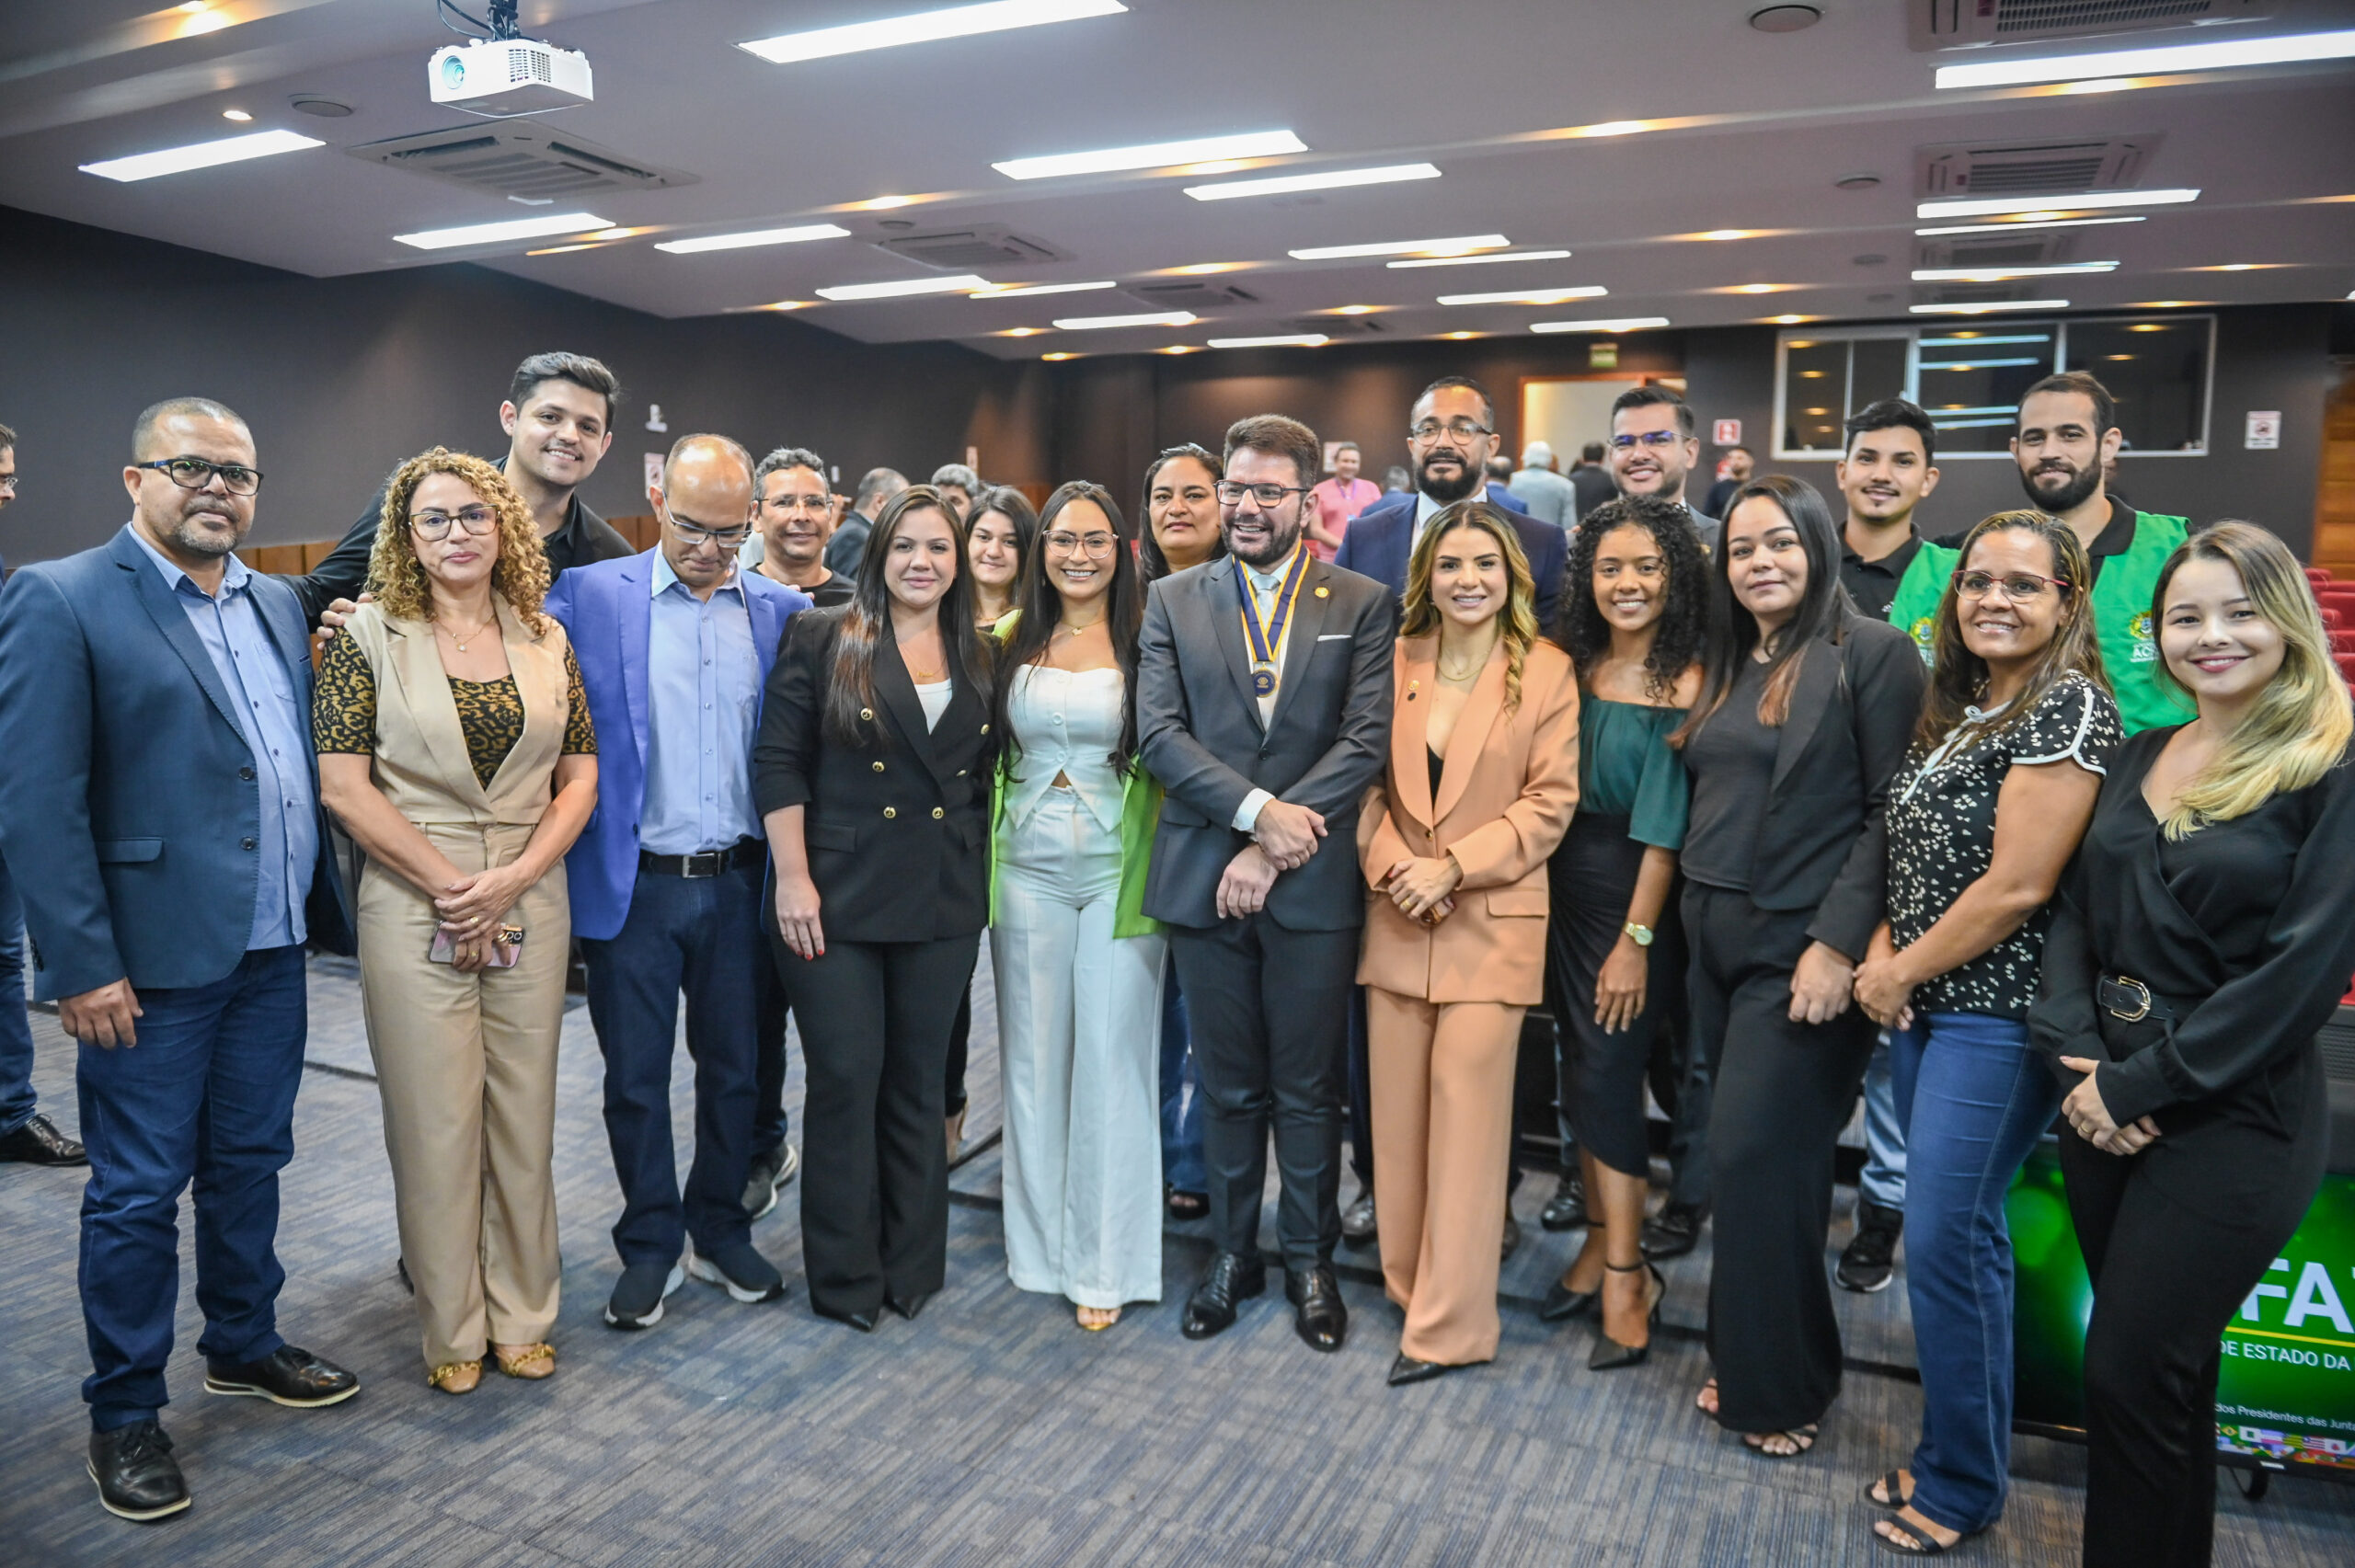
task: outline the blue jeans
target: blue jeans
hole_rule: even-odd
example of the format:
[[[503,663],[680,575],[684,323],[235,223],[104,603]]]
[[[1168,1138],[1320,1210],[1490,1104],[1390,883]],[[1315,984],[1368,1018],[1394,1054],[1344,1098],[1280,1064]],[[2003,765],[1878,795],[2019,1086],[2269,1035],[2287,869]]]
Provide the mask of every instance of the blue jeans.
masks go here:
[[[208,1358],[241,1363],[268,1357],[283,1344],[275,1328],[274,1303],[285,1277],[273,1249],[279,1209],[278,1173],[293,1157],[292,1120],[306,1031],[306,985],[303,949],[287,946],[248,951],[227,977],[204,986],[142,990],[135,1047],[79,1049],[77,1082],[81,1125],[92,1172],[81,1205],[79,1288],[94,1371],[82,1386],[96,1430],[109,1430],[155,1415],[167,1402],[165,1368],[171,1350],[178,1280],[178,1198],[193,1179],[198,1302],[207,1324],[198,1348]]]
[[[1864,1081],[1865,1130],[1867,1157],[1858,1180],[1861,1196],[1883,1207],[1902,1210],[1906,1202],[1907,1143],[1895,1102],[1891,1045],[1889,1034],[1884,1031],[1869,1060]]]
[[[1159,1067],[1159,1094],[1163,1170],[1166,1185],[1177,1191],[1200,1194],[1208,1189],[1202,1142],[1202,1100],[1190,1051],[1189,1021],[1172,960],[1164,979]]]
[[[34,1049],[24,997],[25,946],[21,906],[4,861],[0,863],[0,1138],[20,1129],[36,1112],[36,1099],[30,1082]]]
[[[1906,1207],[1907,1280],[1924,1399],[1924,1433],[1912,1459],[1916,1510],[1939,1525],[1969,1534],[1999,1519],[2005,1495],[2014,1395],[2014,1265],[2005,1210],[2005,1196],[2016,1172],[2058,1112],[2060,1093],[2047,1062],[2028,1046],[2026,1022],[1974,1013],[1941,1013],[1917,1017],[1913,1029],[1891,1033],[1890,1050],[1897,1111],[1911,1156]]]
[[[690,1235],[702,1255],[750,1238],[750,1221],[741,1203],[753,1152],[758,967],[769,960],[760,935],[761,872],[741,865],[711,877],[689,878],[641,871],[636,879],[628,916],[615,938],[583,942],[589,1010],[605,1063],[603,1116],[625,1204],[612,1234],[623,1264],[676,1264]],[[682,990],[686,998],[686,1045],[695,1064],[695,1133],[694,1161],[682,1196],[673,1152],[670,1088]]]

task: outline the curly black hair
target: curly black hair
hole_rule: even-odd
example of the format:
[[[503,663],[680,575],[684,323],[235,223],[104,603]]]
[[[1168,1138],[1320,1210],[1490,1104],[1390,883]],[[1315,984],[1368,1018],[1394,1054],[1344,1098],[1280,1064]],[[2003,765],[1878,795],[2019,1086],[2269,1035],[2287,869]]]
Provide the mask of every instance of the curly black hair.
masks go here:
[[[1588,510],[1571,537],[1554,635],[1582,675],[1610,651],[1612,632],[1597,603],[1593,588],[1594,560],[1601,539],[1617,527],[1633,527],[1648,532],[1658,544],[1668,573],[1668,595],[1646,663],[1646,688],[1654,698],[1668,696],[1683,672],[1705,655],[1710,603],[1706,592],[1707,564],[1698,534],[1684,506],[1651,496],[1622,496]]]

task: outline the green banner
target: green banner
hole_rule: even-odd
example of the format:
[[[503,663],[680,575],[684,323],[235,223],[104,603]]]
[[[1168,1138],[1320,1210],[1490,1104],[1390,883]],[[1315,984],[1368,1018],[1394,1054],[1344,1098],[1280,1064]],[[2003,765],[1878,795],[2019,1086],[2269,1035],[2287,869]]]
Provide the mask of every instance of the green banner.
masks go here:
[[[2355,1480],[2355,1176],[2329,1175],[2300,1227],[2224,1332],[2216,1412],[2219,1452],[2316,1467]],[[2070,1219],[2058,1158],[2049,1141],[2031,1156],[2005,1198],[2018,1281],[2015,1332],[2016,1421],[2034,1425],[2083,1429],[2083,1342],[2093,1295]]]

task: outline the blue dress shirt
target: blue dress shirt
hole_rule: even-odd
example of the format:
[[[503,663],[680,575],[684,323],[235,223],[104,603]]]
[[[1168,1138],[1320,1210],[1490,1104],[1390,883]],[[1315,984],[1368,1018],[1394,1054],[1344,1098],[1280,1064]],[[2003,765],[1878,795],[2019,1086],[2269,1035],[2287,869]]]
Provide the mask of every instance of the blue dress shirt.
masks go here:
[[[248,950],[301,944],[308,939],[304,911],[319,852],[317,804],[311,773],[308,715],[301,710],[286,659],[270,639],[248,589],[253,573],[234,555],[227,556],[219,594],[207,593],[149,542],[133,522],[125,529],[158,569],[201,641],[240,719],[245,738],[253,756],[259,803],[258,875]]]
[[[751,755],[758,727],[762,673],[738,567],[707,601],[696,597],[657,550],[651,577],[652,601],[648,647],[648,756],[639,842],[643,850],[670,856],[723,849],[763,831],[753,800]]]

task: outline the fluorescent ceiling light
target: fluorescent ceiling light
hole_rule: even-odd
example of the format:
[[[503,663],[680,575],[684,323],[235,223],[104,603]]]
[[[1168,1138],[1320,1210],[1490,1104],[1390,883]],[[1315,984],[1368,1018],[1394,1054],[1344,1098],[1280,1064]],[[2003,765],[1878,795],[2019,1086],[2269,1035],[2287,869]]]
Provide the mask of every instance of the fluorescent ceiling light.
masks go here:
[[[1613,333],[1666,326],[1670,325],[1669,318],[1660,316],[1609,318],[1533,323],[1530,331],[1542,334],[1585,332]]]
[[[1436,302],[1442,305],[1474,305],[1496,303],[1551,304],[1572,299],[1605,296],[1608,292],[1605,287],[1597,285],[1542,290],[1526,290],[1465,293],[1439,296]]]
[[[857,301],[944,292],[970,292],[993,287],[987,280],[975,275],[967,275],[837,286],[814,290],[822,298],[837,301]]]
[[[1034,296],[1110,289],[1118,286],[1117,280],[1101,280],[996,287],[975,292],[971,297],[981,299],[994,299],[1022,296]]]
[[[1926,201],[1917,204],[1916,217],[1921,220],[2009,213],[2188,203],[2196,200],[2201,193],[2198,189],[2164,189],[2098,191],[2039,199],[2003,198],[1966,199]]]
[[[2061,299],[2040,300],[1959,303],[1916,304],[1909,307],[1910,313],[1926,315],[1970,315],[2029,311],[2067,309],[2071,302]]]
[[[1405,242],[1382,242],[1289,250],[1288,255],[1294,259],[1308,260],[1338,259],[1396,255],[1455,255],[1468,252],[1509,247],[1513,243],[1501,234],[1498,234]]]
[[[2049,342],[2052,339],[2050,333],[2013,335],[1984,335],[1973,333],[1942,338],[1925,338],[1919,339],[1918,346],[1923,348],[1940,347],[1977,348],[1981,346]]]
[[[1940,67],[1936,74],[1938,89],[1993,86],[2281,64],[2355,57],[2355,29],[2298,35],[2254,38],[2031,59],[2016,59]]]
[[[1200,201],[1441,177],[1442,170],[1428,162],[1235,181],[1184,188],[1187,195]]]
[[[1330,341],[1325,334],[1291,334],[1208,339],[1210,347],[1223,349],[1290,346],[1319,346]]]
[[[611,221],[594,214],[577,212],[417,232],[391,236],[398,243],[428,250],[482,245],[561,234],[570,234],[612,227]]]
[[[1057,328],[1066,330],[1082,330],[1152,326],[1181,326],[1192,324],[1199,318],[1190,312],[1173,311],[1056,319],[1053,324]]]
[[[2002,281],[2034,277],[2107,273],[2116,269],[2120,263],[2114,260],[2016,267],[1965,267],[1914,269],[1911,275],[1913,281]]]
[[[2085,226],[2099,226],[2139,223],[2147,221],[2144,215],[2122,215],[2108,217],[2047,220],[1916,228],[1914,234],[1924,237],[1961,235],[1996,234]]]
[[[324,145],[322,141],[288,131],[278,130],[241,135],[80,166],[82,171],[125,183]]]
[[[1310,149],[1290,130],[1274,130],[996,162],[992,166],[1010,178],[1024,180],[1074,175],[1144,169],[1203,162],[1303,153]]]
[[[675,255],[793,243],[847,236],[851,231],[831,223],[813,224],[710,235],[657,243],[654,248]]]
[[[996,0],[993,3],[972,5],[781,35],[741,42],[737,46],[772,63],[786,63],[891,47],[1126,12],[1127,7],[1118,0]]]
[[[1573,253],[1566,249],[1548,249],[1502,254],[1425,258],[1387,262],[1387,269],[1410,269],[1568,258]]]
[[[2027,366],[2049,364],[2049,359],[2040,357],[2022,357],[2015,358],[1996,357],[1993,358],[1980,358],[1963,361],[1936,362],[1924,361],[1919,368],[1924,371],[1970,372],[1990,368]]]

